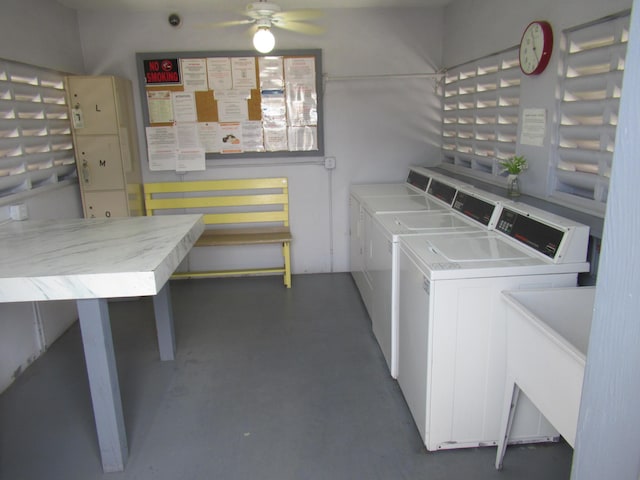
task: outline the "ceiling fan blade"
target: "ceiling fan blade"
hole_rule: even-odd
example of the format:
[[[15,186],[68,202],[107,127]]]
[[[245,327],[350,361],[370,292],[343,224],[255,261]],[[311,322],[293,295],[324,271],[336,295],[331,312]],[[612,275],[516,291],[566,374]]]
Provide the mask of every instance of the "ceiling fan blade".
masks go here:
[[[274,22],[273,25],[275,27],[300,33],[312,35],[319,35],[324,33],[325,29],[321,27],[314,25],[305,23],[297,22]]]
[[[306,9],[301,10],[287,11],[277,13],[273,15],[274,19],[286,21],[286,22],[293,21],[310,20],[318,18],[323,16],[323,12],[320,10]]]
[[[244,19],[242,20],[235,20],[208,24],[208,26],[216,28],[235,26],[252,24],[256,21],[252,19]]]
[[[248,28],[246,30],[245,35],[251,38],[253,38],[254,35],[258,29],[257,25],[253,24],[255,25],[252,25]]]

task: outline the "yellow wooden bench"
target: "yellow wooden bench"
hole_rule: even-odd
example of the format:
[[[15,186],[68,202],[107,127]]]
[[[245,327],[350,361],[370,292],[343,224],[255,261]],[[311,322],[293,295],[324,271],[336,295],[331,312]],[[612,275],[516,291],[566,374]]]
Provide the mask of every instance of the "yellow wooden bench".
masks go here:
[[[195,247],[201,247],[270,244],[282,244],[283,265],[272,268],[255,268],[231,270],[176,272],[172,278],[208,278],[213,277],[281,273],[284,277],[284,283],[287,288],[291,287],[290,245],[292,238],[289,226],[288,191],[288,178],[259,178],[257,179],[239,179],[149,183],[144,184],[146,215],[170,213],[202,213],[206,229],[196,243]]]

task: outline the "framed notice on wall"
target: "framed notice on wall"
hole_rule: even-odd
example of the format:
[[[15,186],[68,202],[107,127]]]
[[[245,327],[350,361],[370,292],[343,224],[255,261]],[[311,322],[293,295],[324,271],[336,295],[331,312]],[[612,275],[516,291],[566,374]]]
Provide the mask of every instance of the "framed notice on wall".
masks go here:
[[[322,64],[320,50],[276,51],[268,56],[260,56],[253,52],[160,52],[137,53],[138,70],[150,170],[205,170],[207,159],[226,158],[305,156],[323,156]]]

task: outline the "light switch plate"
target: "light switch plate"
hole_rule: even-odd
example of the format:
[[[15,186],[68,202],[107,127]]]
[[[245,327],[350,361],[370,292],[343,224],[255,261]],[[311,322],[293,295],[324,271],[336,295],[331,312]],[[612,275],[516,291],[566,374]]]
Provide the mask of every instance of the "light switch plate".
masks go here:
[[[14,220],[26,220],[28,217],[28,212],[26,204],[19,204],[15,205],[10,205],[10,217]]]

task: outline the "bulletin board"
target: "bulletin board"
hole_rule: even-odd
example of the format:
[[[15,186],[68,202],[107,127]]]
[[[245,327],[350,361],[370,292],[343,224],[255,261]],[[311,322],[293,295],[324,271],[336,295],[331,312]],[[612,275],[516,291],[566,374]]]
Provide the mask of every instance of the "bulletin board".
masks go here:
[[[145,131],[150,170],[174,170],[178,171],[205,170],[207,160],[221,158],[320,157],[324,156],[321,49],[276,51],[265,56],[252,51],[188,52],[145,52],[136,54]]]

